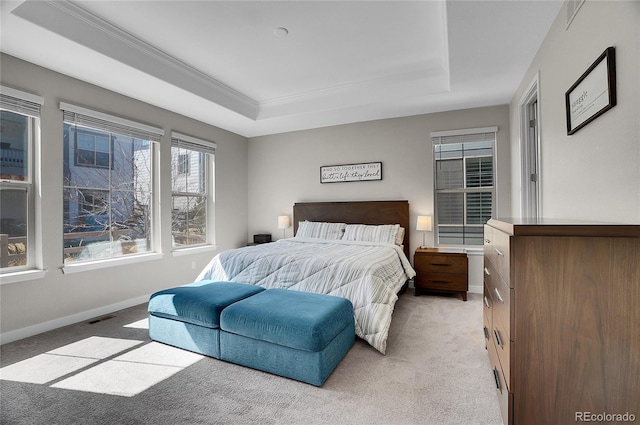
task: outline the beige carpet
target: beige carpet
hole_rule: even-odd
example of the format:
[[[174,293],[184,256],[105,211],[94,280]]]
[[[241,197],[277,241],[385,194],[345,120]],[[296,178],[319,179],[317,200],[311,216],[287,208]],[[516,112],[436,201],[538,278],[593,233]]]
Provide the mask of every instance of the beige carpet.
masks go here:
[[[150,341],[145,327],[146,304],[120,311],[95,324],[81,323],[2,346],[0,364],[0,411],[2,424],[344,424],[491,424],[501,424],[495,386],[483,340],[481,295],[471,294],[466,304],[457,297],[423,295],[416,298],[410,289],[396,304],[385,357],[359,339],[321,388],[190,353]]]

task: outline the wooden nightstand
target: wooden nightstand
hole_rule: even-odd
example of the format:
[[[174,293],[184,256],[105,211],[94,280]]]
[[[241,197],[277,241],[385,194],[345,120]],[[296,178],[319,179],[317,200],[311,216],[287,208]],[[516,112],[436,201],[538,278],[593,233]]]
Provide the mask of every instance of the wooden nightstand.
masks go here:
[[[414,279],[415,293],[416,296],[425,291],[442,292],[452,292],[461,294],[463,301],[467,301],[468,281],[468,258],[465,249],[445,248],[419,248],[415,251],[414,258],[414,267],[416,274]]]

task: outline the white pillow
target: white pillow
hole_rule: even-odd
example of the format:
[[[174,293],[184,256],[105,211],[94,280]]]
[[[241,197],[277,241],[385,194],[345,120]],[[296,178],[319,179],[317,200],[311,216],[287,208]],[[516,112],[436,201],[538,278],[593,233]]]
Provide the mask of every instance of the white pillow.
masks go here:
[[[342,239],[346,223],[340,223],[316,222],[306,221],[301,221],[299,224],[296,237],[305,238],[315,238],[332,240]]]
[[[350,241],[365,241],[374,242],[395,243],[397,234],[400,227],[400,224],[388,225],[367,225],[359,224],[357,225],[347,225],[345,229],[343,240]]]
[[[405,233],[405,228],[403,227],[399,227],[396,235],[395,242],[396,245],[402,246],[403,244]]]

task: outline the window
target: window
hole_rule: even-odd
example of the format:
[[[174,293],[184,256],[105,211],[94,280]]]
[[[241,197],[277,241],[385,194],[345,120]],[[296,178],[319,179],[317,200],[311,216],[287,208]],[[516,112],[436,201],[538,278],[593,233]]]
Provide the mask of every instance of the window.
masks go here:
[[[34,196],[35,192],[36,170],[34,153],[39,139],[39,126],[40,108],[43,103],[43,98],[6,87],[0,87],[0,254],[0,269],[2,273],[26,270],[35,268],[35,233],[36,213]]]
[[[437,244],[450,245],[483,245],[483,226],[493,214],[495,201],[494,154],[497,127],[486,128],[432,133],[433,150],[434,154],[435,182],[436,236]]]
[[[213,226],[210,222],[213,214],[214,186],[213,182],[214,170],[215,144],[202,140],[176,133],[172,133],[172,148],[171,152],[172,166],[172,239],[174,248],[180,248],[198,245],[202,245],[213,242]]]
[[[154,251],[152,236],[155,224],[153,218],[154,210],[153,153],[154,145],[160,140],[163,130],[72,105],[61,103],[64,119],[63,129],[64,143],[63,201],[64,209],[64,264],[92,260],[101,260]]]
[[[112,165],[111,160],[113,157],[111,150],[112,144],[105,133],[93,132],[86,129],[79,132],[75,141],[75,165],[80,166],[88,166],[104,168],[110,168]]]
[[[189,174],[190,164],[190,154],[181,154],[178,156],[177,167],[177,173],[180,174]]]

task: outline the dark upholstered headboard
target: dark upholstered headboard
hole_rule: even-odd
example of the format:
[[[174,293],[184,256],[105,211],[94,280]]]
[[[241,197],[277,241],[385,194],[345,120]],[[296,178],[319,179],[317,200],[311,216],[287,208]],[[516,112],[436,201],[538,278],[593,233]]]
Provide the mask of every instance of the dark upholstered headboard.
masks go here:
[[[293,208],[294,236],[297,232],[298,222],[306,220],[310,221],[339,222],[350,224],[368,224],[372,225],[391,224],[398,224],[405,228],[404,249],[405,255],[409,258],[410,247],[409,204],[407,200],[398,201],[350,201],[328,202],[313,202],[295,203]]]

